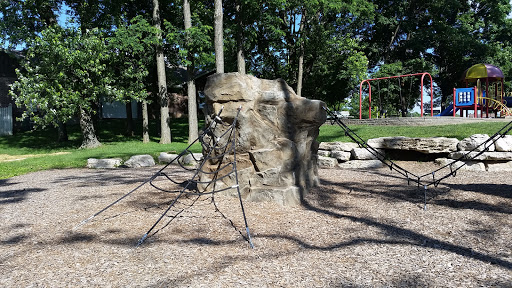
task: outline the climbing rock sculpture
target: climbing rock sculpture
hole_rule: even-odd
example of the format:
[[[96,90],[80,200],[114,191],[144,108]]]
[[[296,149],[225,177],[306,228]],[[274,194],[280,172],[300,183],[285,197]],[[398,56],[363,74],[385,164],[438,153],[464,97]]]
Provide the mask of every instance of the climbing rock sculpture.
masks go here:
[[[238,178],[242,196],[245,200],[264,201],[274,201],[284,205],[298,205],[308,189],[318,184],[317,160],[317,151],[319,145],[316,141],[320,126],[326,121],[326,112],[322,109],[324,102],[298,97],[284,80],[263,80],[252,76],[233,73],[210,75],[205,88],[206,104],[206,126],[215,120],[210,117],[223,109],[221,116],[222,120],[232,123],[237,113],[237,109],[241,107],[236,128],[236,150]],[[219,162],[213,159],[206,162],[204,171],[213,171],[219,167]],[[228,187],[234,185],[234,177],[224,177],[221,182]],[[225,132],[219,124],[215,130],[215,137],[219,137]],[[201,182],[210,179],[210,175],[201,173]],[[222,161],[232,160],[232,156],[226,156]]]

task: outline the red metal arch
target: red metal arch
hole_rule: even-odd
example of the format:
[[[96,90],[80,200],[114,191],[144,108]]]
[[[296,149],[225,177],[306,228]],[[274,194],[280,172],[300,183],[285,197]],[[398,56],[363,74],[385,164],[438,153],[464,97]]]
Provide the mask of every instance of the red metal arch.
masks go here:
[[[433,88],[432,77],[429,73],[425,72],[421,73],[409,74],[404,75],[384,77],[364,80],[360,83],[360,90],[359,115],[359,119],[362,119],[362,87],[364,83],[368,83],[369,89],[369,117],[371,120],[371,85],[370,83],[371,81],[387,79],[407,77],[414,76],[422,75],[421,80],[421,117],[423,117],[423,88],[424,78],[427,74],[428,75],[430,79],[431,104],[431,116],[433,116]]]

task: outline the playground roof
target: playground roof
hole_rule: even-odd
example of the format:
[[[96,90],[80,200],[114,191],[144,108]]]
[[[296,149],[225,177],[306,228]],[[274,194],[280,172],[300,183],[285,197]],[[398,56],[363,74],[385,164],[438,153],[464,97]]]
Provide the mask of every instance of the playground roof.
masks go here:
[[[479,79],[484,79],[488,78],[491,81],[501,80],[504,79],[503,72],[497,67],[493,65],[489,64],[475,64],[468,69],[464,72],[463,77],[466,81],[475,81]]]

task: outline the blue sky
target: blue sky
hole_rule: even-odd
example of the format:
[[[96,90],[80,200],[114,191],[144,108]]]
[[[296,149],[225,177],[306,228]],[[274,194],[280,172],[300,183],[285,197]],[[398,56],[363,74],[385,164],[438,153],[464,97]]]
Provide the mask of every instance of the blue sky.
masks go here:
[[[63,4],[60,9],[59,11],[59,15],[58,20],[59,25],[64,27],[67,26],[67,22],[70,18],[70,17],[67,13],[67,11],[71,8],[65,4]]]

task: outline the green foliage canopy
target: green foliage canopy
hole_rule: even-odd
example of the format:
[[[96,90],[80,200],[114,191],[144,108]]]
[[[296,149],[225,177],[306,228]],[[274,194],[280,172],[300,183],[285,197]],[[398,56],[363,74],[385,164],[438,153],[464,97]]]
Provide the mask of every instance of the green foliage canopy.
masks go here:
[[[19,80],[13,84],[11,94],[16,100],[17,105],[26,107],[23,116],[31,118],[36,124],[44,126],[49,125],[57,125],[57,121],[65,122],[76,116],[81,108],[93,113],[93,104],[97,103],[100,95],[106,95],[115,98],[118,92],[112,85],[113,79],[107,76],[107,66],[109,55],[102,33],[95,29],[83,33],[78,29],[69,28],[65,29],[56,26],[43,30],[40,37],[36,37],[30,45],[25,59],[22,64],[23,69],[17,71]]]

